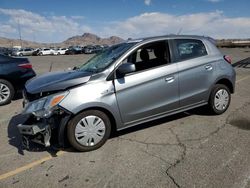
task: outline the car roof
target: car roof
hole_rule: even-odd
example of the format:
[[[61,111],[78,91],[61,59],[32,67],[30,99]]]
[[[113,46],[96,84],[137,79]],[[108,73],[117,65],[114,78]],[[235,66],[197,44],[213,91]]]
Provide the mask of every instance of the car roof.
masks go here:
[[[195,35],[179,35],[169,34],[171,35],[167,35],[157,36],[149,37],[134,39],[128,39],[127,42],[130,43],[136,42],[136,43],[144,41],[160,40],[163,39],[201,39],[199,40],[204,39],[208,39],[212,37],[203,36]]]

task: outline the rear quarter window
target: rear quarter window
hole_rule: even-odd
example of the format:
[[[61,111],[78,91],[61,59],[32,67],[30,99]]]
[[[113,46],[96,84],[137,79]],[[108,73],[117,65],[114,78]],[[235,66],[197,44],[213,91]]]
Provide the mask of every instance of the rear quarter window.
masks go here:
[[[187,60],[190,59],[205,56],[208,54],[205,46],[201,40],[189,39],[176,39],[174,40],[175,52],[176,60],[179,61]]]

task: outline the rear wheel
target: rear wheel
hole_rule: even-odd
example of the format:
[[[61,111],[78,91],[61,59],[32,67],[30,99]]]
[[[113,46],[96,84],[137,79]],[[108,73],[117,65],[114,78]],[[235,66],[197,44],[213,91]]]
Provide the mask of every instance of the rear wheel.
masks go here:
[[[68,139],[71,145],[76,149],[80,151],[91,151],[97,149],[103,145],[106,142],[110,135],[111,129],[111,124],[109,119],[107,115],[104,113],[100,111],[96,110],[87,110],[75,116],[69,123],[67,129],[67,133]]]
[[[10,103],[14,95],[14,89],[11,83],[6,80],[0,79],[0,106],[3,105]]]
[[[213,114],[219,114],[217,115],[224,113],[228,108],[230,104],[231,100],[231,95],[229,90],[227,86],[220,84],[218,84],[214,86],[211,93],[209,102],[209,106]]]

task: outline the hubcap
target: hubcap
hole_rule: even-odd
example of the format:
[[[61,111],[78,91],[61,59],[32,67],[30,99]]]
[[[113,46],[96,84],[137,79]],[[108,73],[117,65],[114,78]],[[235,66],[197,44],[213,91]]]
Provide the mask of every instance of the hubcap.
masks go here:
[[[221,111],[227,108],[227,107],[229,103],[229,95],[227,91],[228,90],[222,89],[221,89],[217,91],[215,95],[214,102],[215,108],[220,111]]]
[[[6,85],[2,83],[0,83],[0,102],[4,102],[5,101],[9,98],[10,94],[10,90],[7,85]]]
[[[93,116],[87,116],[80,120],[76,126],[75,131],[75,137],[79,144],[86,146],[93,146],[99,143],[103,138],[104,137],[106,128],[105,129],[105,124],[101,118],[91,115]]]

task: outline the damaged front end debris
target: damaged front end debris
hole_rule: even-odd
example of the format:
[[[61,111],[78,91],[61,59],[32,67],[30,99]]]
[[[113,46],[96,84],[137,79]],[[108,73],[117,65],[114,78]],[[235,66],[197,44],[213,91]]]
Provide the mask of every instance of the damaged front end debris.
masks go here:
[[[19,131],[22,136],[22,142],[24,147],[29,149],[30,143],[30,141],[40,144],[45,145],[45,147],[50,147],[51,129],[49,125],[45,125],[41,123],[39,125],[39,123],[35,125],[26,125],[20,124],[17,126]]]
[[[44,147],[48,147],[51,145],[52,131],[58,129],[56,130],[60,130],[61,119],[66,116],[68,117],[69,113],[65,110],[59,107],[59,103],[67,96],[68,92],[62,92],[48,96],[26,103],[22,114],[28,117],[24,123],[18,125],[17,127],[22,137],[22,141],[23,147],[29,150],[32,142],[46,146]],[[26,100],[28,99],[23,99]]]

